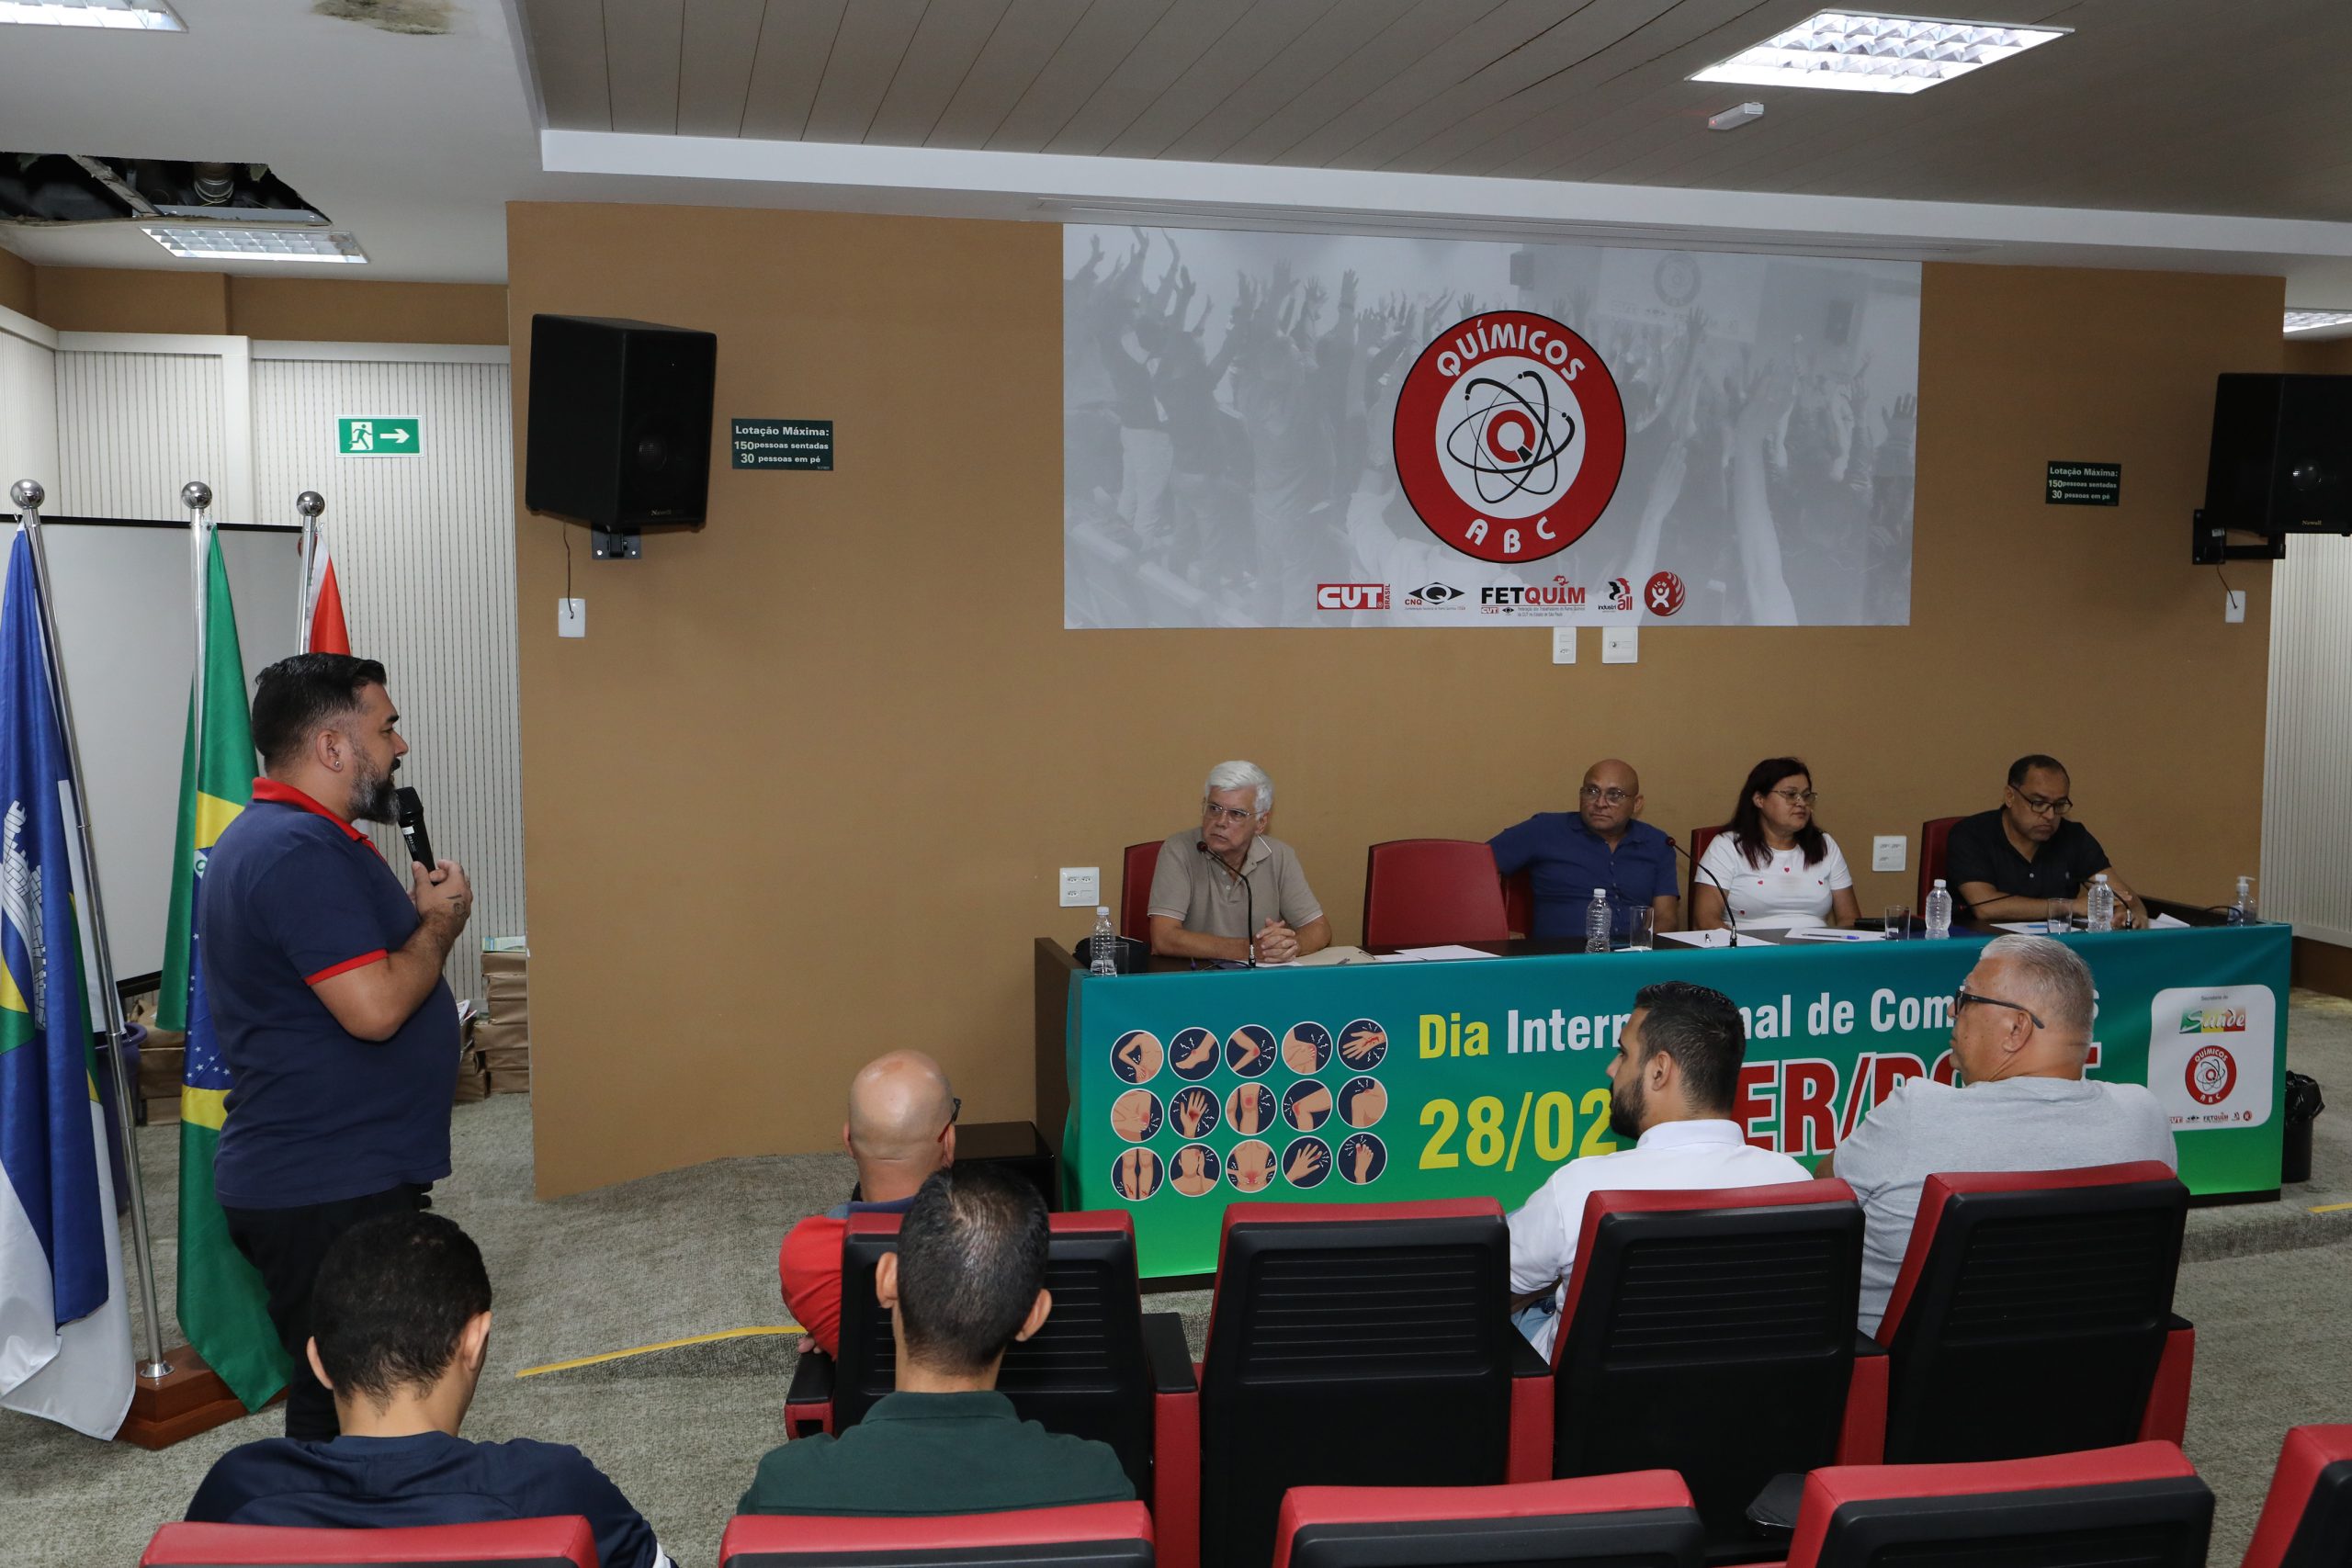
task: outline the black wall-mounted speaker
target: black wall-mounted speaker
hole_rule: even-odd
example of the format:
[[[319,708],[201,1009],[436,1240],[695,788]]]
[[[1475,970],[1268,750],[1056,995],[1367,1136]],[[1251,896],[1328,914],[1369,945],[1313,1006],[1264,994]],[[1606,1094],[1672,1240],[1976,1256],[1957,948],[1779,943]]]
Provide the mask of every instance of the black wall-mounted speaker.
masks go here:
[[[716,352],[714,334],[636,321],[538,314],[532,321],[526,486],[526,506],[614,531],[705,521],[707,498]]]
[[[2267,534],[2352,530],[2352,375],[2224,374],[2218,377],[2204,513],[2208,525]]]

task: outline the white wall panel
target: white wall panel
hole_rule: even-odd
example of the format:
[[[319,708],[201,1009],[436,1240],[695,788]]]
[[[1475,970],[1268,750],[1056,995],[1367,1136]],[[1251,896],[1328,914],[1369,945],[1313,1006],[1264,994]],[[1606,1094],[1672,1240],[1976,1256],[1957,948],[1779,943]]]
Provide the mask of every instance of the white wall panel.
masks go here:
[[[13,312],[0,310],[0,499],[16,480],[28,478],[39,480],[54,498],[59,480],[53,333]],[[1,499],[0,510],[14,510]]]
[[[436,852],[466,865],[478,896],[471,926],[447,973],[459,997],[481,995],[478,937],[526,932],[519,777],[512,433],[508,365],[427,346],[404,362],[398,348],[350,349],[367,358],[324,358],[334,345],[256,345],[252,379],[256,509],[261,521],[295,521],[295,496],[314,489],[327,500],[322,523],[343,592],[354,652],[385,662],[411,750],[399,777],[421,793]],[[363,415],[419,418],[421,451],[414,457],[345,457],[336,456],[336,420]],[[379,841],[397,856],[395,839],[383,833]]]
[[[2262,909],[2267,918],[2293,921],[2299,935],[2352,946],[2352,538],[2302,536],[2290,540],[2286,559],[2273,569],[2267,734],[2263,820]]]
[[[216,491],[215,521],[243,523],[232,462],[247,448],[244,434],[232,431],[232,401],[243,401],[243,384],[232,398],[227,383],[232,368],[243,383],[242,339],[233,361],[217,345],[198,352],[194,344],[223,344],[230,340],[191,339],[189,352],[95,350],[78,345],[102,334],[67,334],[56,356],[56,409],[60,451],[59,480],[51,487],[46,510],[71,515],[186,521],[178,492],[188,480],[202,479]],[[124,340],[162,345],[173,340],[158,338]]]

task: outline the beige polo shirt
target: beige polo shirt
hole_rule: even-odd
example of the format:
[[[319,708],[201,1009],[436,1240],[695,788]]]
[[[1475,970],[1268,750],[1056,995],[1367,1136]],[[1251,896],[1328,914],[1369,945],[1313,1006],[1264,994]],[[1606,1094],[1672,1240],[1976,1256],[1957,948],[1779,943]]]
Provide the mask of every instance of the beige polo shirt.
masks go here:
[[[1170,836],[1161,846],[1150,890],[1148,915],[1177,919],[1188,932],[1241,939],[1255,934],[1250,926],[1253,911],[1258,929],[1276,915],[1295,931],[1322,916],[1323,912],[1307,884],[1295,853],[1288,845],[1263,834],[1253,840],[1244,862],[1248,889],[1210,854],[1200,850],[1201,835],[1196,829]]]

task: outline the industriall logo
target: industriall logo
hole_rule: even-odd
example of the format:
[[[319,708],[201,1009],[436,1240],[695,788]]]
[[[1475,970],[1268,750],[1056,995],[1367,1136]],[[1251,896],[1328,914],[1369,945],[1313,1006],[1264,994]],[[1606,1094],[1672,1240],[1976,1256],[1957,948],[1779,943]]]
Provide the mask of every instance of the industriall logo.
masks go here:
[[[1634,590],[1630,581],[1623,578],[1612,578],[1608,581],[1603,593],[1602,608],[1612,611],[1631,611],[1634,606]]]
[[[1423,349],[1400,387],[1392,435],[1396,474],[1406,497],[1426,526],[1449,547],[1494,563],[1522,563],[1549,557],[1577,541],[1598,522],[1616,491],[1623,468],[1627,430],[1621,395],[1599,354],[1575,332],[1551,318],[1522,310],[1491,310],[1474,315],[1445,332]]]

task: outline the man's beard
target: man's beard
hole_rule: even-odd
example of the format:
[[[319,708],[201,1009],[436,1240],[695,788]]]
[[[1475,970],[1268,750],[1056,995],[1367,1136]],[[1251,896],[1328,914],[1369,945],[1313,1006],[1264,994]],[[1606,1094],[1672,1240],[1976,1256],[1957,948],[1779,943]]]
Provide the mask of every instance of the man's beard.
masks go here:
[[[373,821],[390,824],[395,823],[394,793],[390,770],[377,773],[365,759],[355,757],[356,768],[351,795],[351,819],[355,821]]]
[[[1613,1134],[1636,1143],[1641,1135],[1640,1118],[1645,1107],[1645,1095],[1637,1075],[1626,1082],[1612,1087],[1610,1104],[1609,1126]]]

